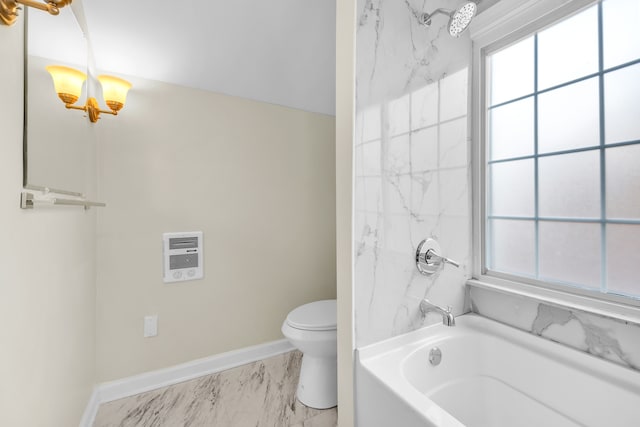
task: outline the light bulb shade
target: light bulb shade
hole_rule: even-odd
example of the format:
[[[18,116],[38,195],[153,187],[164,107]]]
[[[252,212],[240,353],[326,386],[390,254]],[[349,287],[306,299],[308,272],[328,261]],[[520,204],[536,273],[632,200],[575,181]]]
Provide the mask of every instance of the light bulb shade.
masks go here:
[[[51,65],[46,67],[47,71],[51,74],[56,92],[62,101],[66,104],[74,104],[80,97],[82,90],[82,86],[87,77],[87,75],[75,69],[63,66],[57,66]]]
[[[101,84],[103,93],[103,97],[106,103],[112,111],[117,112],[123,107],[126,101],[126,97],[129,90],[132,86],[130,83],[122,79],[113,76],[101,75],[97,77]]]

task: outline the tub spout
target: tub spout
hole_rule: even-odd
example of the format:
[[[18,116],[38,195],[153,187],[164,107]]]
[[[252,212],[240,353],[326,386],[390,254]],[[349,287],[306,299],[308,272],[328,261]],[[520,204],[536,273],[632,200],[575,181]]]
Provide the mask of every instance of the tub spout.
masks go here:
[[[429,312],[435,312],[441,314],[443,319],[443,325],[450,326],[455,326],[455,317],[452,312],[452,309],[449,305],[446,309],[432,303],[428,299],[423,299],[420,303],[420,308],[421,312],[425,315]]]

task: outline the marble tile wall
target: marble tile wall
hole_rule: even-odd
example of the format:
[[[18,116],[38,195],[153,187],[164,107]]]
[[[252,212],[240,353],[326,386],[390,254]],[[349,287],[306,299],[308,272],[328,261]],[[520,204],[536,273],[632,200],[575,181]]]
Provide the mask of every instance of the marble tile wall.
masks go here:
[[[295,397],[302,355],[298,350],[267,359],[181,383],[103,404],[99,408],[93,427],[193,427],[216,426],[241,427],[249,426],[262,427],[337,427],[337,409],[317,410],[302,405]]]
[[[412,330],[425,324],[440,321],[437,317],[422,319],[418,306],[421,299],[427,297],[437,304],[451,305],[458,314],[463,310],[465,281],[469,277],[471,256],[470,163],[468,96],[471,43],[466,34],[457,40],[446,32],[447,16],[434,17],[432,27],[418,25],[417,14],[451,6],[447,1],[406,0],[402,1],[360,0],[357,36],[357,98],[355,152],[354,232],[355,262],[355,322],[356,346],[362,346]],[[448,266],[432,277],[420,276],[415,267],[415,250],[420,241],[428,237],[436,238],[442,247],[443,254],[460,262],[459,270]]]
[[[427,0],[358,0],[359,15],[356,45],[356,106],[354,224],[355,271],[354,302],[356,347],[361,347],[441,320],[436,315],[423,319],[418,308],[419,301],[425,296],[437,304],[453,306],[456,315],[464,312],[465,284],[471,273],[470,143],[469,74],[471,43],[466,33],[456,40],[446,33],[447,17],[435,16],[431,28],[420,27],[416,17],[420,12],[452,7],[451,2]],[[583,312],[549,305],[533,300],[475,290],[473,294],[473,309],[480,314],[634,369],[640,367],[640,326]],[[459,269],[448,266],[432,277],[420,276],[415,267],[415,249],[420,241],[428,236],[438,240],[445,255],[462,263]]]
[[[569,308],[548,304],[528,297],[513,295],[471,286],[469,290],[469,301],[473,312],[555,342],[563,344],[635,370],[640,370],[640,325]]]

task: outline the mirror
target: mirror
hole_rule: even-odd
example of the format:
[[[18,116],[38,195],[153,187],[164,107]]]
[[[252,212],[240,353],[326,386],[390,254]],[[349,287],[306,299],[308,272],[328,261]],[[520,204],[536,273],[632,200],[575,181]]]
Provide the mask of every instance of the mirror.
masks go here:
[[[56,192],[70,194],[84,194],[89,190],[88,185],[95,180],[92,177],[95,160],[95,134],[85,112],[67,109],[55,92],[51,75],[44,69],[48,65],[63,65],[87,72],[88,44],[72,8],[63,8],[58,16],[54,17],[36,10],[23,10],[25,22],[25,106],[24,153],[24,187],[32,189],[49,189]],[[78,103],[83,102],[87,94],[87,82]]]

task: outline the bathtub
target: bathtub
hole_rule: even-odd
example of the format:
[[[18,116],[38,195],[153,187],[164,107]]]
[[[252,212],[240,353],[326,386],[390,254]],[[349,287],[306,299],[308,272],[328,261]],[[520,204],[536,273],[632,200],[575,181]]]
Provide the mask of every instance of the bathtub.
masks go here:
[[[598,358],[473,314],[457,317],[455,328],[437,324],[357,350],[356,365],[356,426],[361,427],[422,427],[427,426],[450,427],[556,427],[581,426],[604,427],[640,427],[640,372]],[[435,346],[441,351],[441,362],[435,366],[429,362],[429,353]]]

